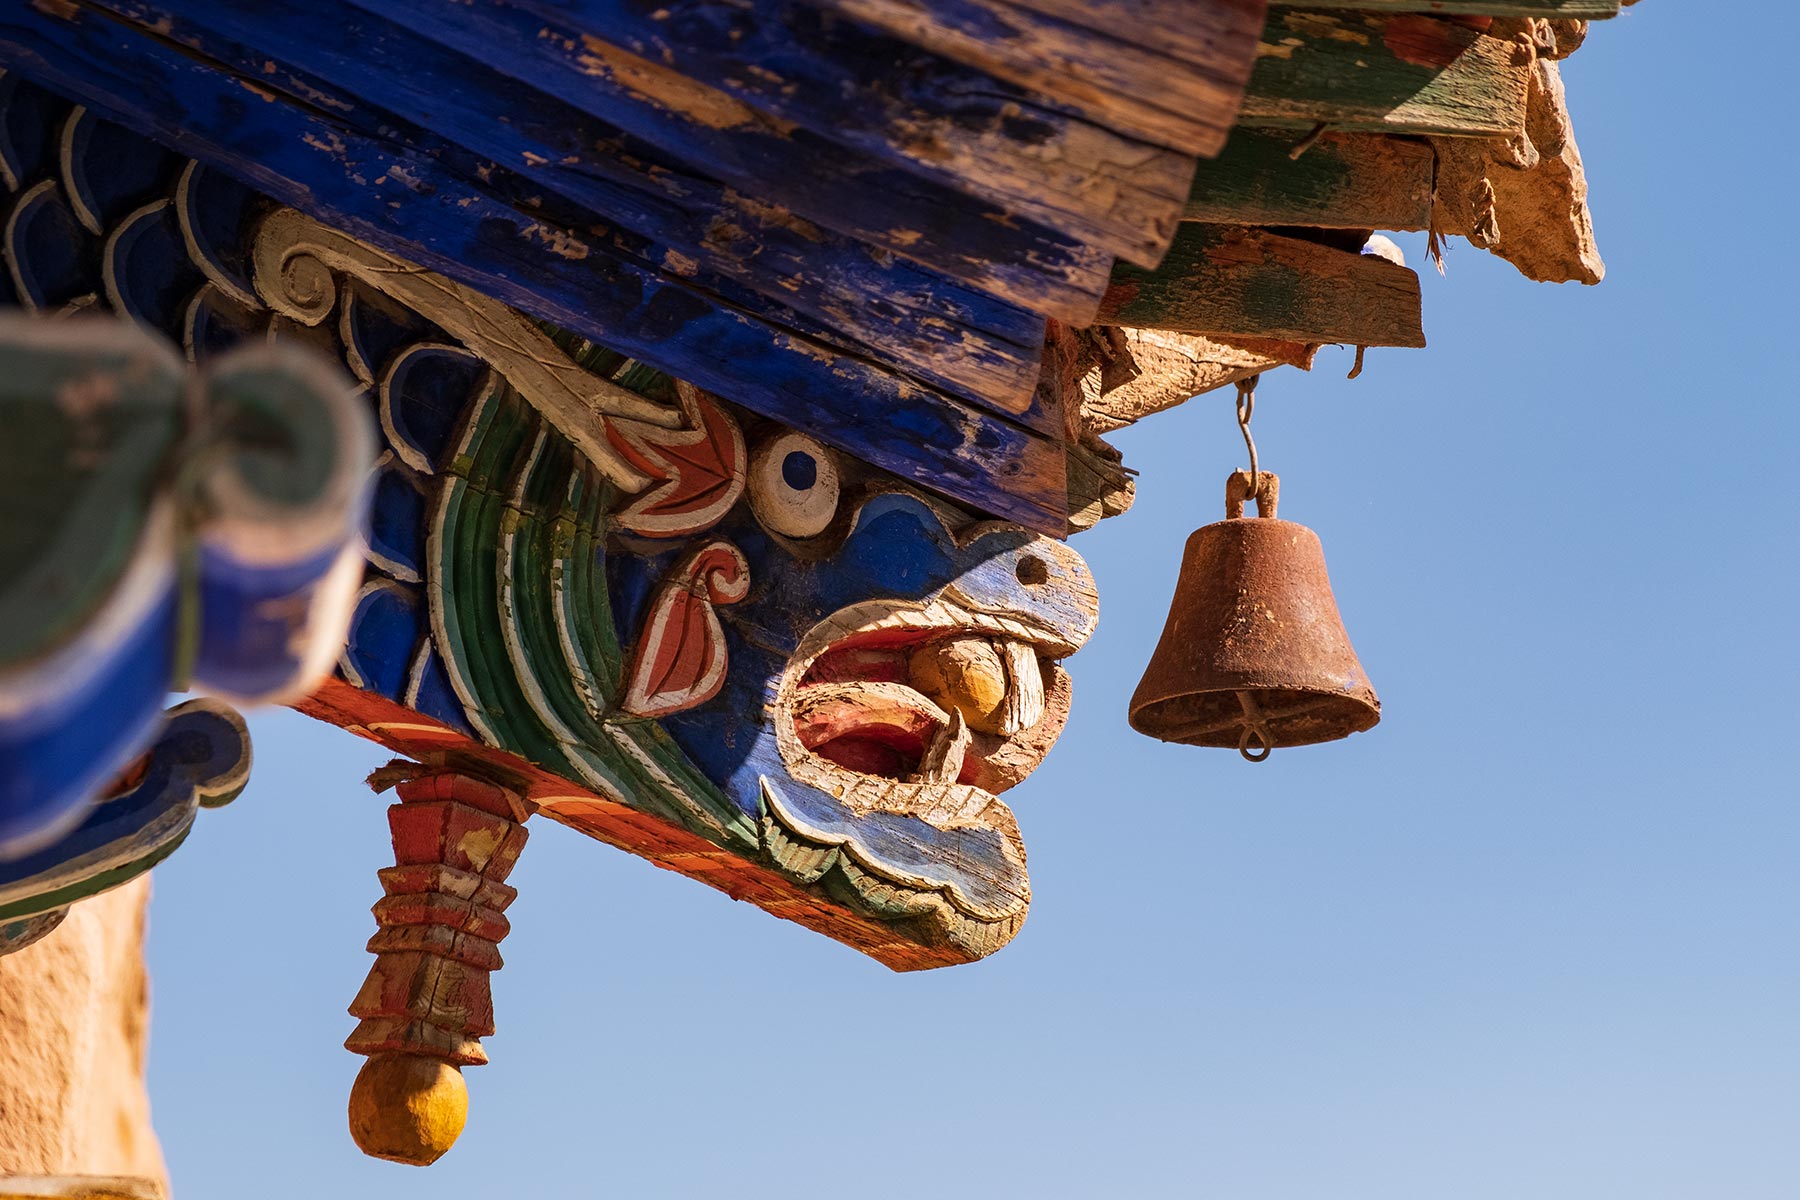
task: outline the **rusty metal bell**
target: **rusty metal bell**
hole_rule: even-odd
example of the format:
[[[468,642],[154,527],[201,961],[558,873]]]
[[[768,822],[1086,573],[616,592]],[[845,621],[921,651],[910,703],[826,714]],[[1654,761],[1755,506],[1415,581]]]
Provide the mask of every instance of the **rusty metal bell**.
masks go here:
[[[1255,479],[1256,517],[1244,516],[1245,502],[1252,498],[1252,476],[1240,470],[1227,480],[1227,520],[1202,527],[1189,537],[1171,610],[1159,644],[1128,708],[1131,727],[1158,740],[1200,746],[1235,747],[1251,761],[1262,761],[1274,748],[1321,743],[1366,730],[1379,722],[1380,705],[1345,632],[1329,583],[1320,539],[1309,527],[1276,518],[1278,479],[1263,471]]]

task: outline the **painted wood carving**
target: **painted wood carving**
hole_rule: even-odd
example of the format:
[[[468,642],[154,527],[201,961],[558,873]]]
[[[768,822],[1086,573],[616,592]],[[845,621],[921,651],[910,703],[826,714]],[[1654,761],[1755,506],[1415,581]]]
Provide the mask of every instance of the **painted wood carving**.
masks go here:
[[[311,710],[420,756],[507,751],[494,759],[546,813],[607,839],[684,862],[690,873],[758,897],[902,967],[965,960],[1000,946],[1022,920],[1027,892],[1016,826],[992,793],[1018,782],[1047,748],[1067,686],[1053,663],[1083,642],[1093,622],[1093,587],[1075,551],[1019,527],[978,519],[818,440],[740,409],[588,340],[541,325],[468,288],[369,247],[15,79],[10,119],[44,148],[35,164],[20,157],[20,208],[69,214],[7,250],[28,307],[109,306],[179,338],[192,361],[229,363],[245,342],[299,343],[342,360],[381,431],[363,572],[335,682],[304,703]],[[87,178],[79,152],[48,153],[56,145],[104,145],[126,176]],[[51,275],[51,266],[92,262],[101,293]],[[965,645],[955,671],[927,665],[944,643]],[[1013,709],[1010,724],[990,712],[996,695]]]
[[[1130,475],[1098,434],[1204,390],[1312,359],[1321,344],[1423,346],[1418,277],[1367,237],[1377,227],[1463,234],[1491,246],[1549,212],[1560,236],[1509,250],[1532,274],[1598,276],[1555,61],[1611,0],[1320,3],[1316,12],[1251,0],[677,0],[658,6],[600,0],[266,0],[60,0],[0,10],[0,309],[0,415],[16,433],[0,453],[0,953],[44,935],[72,902],[142,872],[180,843],[198,807],[234,795],[249,764],[241,720],[211,699],[162,710],[172,687],[289,704],[402,754],[369,781],[397,792],[369,972],[346,1047],[368,1058],[351,1096],[351,1129],[371,1155],[428,1163],[455,1141],[468,1107],[460,1070],[484,1062],[514,864],[538,813],[907,970],[970,962],[1005,946],[1029,911],[1024,842],[1004,795],[1041,764],[1070,713],[1066,660],[1093,632],[1093,578],[1064,537],[1130,504]]]
[[[534,811],[817,929],[904,970],[967,961],[997,950],[1020,928],[1030,900],[1022,839],[1001,793],[1029,775],[1067,718],[1069,681],[1057,664],[1089,636],[1097,611],[1091,578],[1076,551],[1037,532],[963,511],[864,461],[336,231],[15,80],[8,127],[41,147],[35,160],[19,152],[15,213],[43,213],[28,236],[15,216],[5,255],[25,309],[108,308],[174,337],[217,384],[235,364],[297,344],[342,362],[378,435],[373,471],[341,492],[374,497],[335,677],[299,705],[422,763],[395,810],[396,875],[385,874],[375,973],[352,1009],[364,1022],[348,1044],[373,1058],[367,1089],[449,1086],[411,1059],[469,1066],[490,1023],[473,997],[498,959],[504,873],[466,858],[468,839],[418,840],[447,819],[516,828]],[[84,142],[134,171],[83,174]],[[439,1008],[448,972],[462,981],[454,1020]],[[180,363],[162,362],[166,392],[177,395]],[[371,1118],[365,1145],[382,1153],[380,1122]],[[334,424],[317,415],[309,435],[329,440]],[[194,675],[210,661],[204,624]]]

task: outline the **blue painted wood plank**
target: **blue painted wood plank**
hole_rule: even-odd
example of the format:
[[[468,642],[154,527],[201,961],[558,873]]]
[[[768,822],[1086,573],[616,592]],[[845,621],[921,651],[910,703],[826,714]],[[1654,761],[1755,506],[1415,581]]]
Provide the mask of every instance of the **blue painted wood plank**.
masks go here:
[[[1264,25],[1267,0],[804,0],[814,6],[887,32],[1024,86],[1078,104],[1096,123],[1159,144],[1210,157],[1220,152],[1235,121],[1249,75],[1259,55],[1258,36]]]
[[[1114,132],[1078,105],[1065,104],[949,58],[791,0],[720,3],[715,0],[510,0],[516,6],[583,37],[594,37],[707,84],[788,122],[816,131],[838,144],[972,193],[1116,255],[1155,263],[1166,248],[1180,209],[1169,201],[1194,174],[1194,157]]]
[[[346,9],[336,21],[338,37],[318,39],[318,4],[267,0],[250,12],[230,0],[97,0],[100,5],[269,86],[330,110],[334,117],[372,136],[390,136],[398,117],[496,163],[506,164],[579,207],[579,224],[619,223],[680,253],[661,257],[664,271],[679,274],[688,258],[844,334],[869,355],[1049,434],[1060,427],[1059,415],[1032,410],[1043,338],[1043,318],[912,263],[741,198],[713,181],[658,160],[655,150],[602,122],[378,17]]]
[[[748,194],[963,280],[1025,307],[1082,325],[1091,320],[1112,255],[937,182],[852,155],[806,128],[797,128],[656,64],[616,51],[603,60],[573,31],[557,29],[531,13],[489,0],[460,3],[440,0],[352,0],[357,7],[410,26],[431,39],[642,138]]]
[[[1066,531],[1066,462],[1061,445],[812,339],[772,328],[721,298],[660,277],[651,266],[620,255],[602,243],[501,204],[428,160],[382,145],[216,71],[192,57],[89,11],[29,7],[0,12],[0,63],[81,100],[183,153],[225,170],[298,209],[533,314],[603,342],[916,482],[989,512],[1059,536]]]

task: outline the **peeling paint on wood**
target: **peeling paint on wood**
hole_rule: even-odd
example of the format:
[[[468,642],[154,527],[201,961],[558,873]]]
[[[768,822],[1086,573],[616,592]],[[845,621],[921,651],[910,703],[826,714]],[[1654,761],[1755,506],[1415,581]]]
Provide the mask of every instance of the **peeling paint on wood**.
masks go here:
[[[1195,333],[1286,339],[1307,344],[1340,343],[1376,346],[1423,346],[1418,278],[1412,270],[1378,258],[1264,230],[1186,223],[1168,257],[1154,273],[1120,265],[1102,308],[1103,323]]]
[[[241,73],[256,72],[269,86],[315,104],[325,99],[348,126],[367,137],[391,139],[409,121],[446,140],[416,136],[406,140],[446,170],[459,169],[459,147],[511,166],[528,180],[581,207],[566,218],[576,227],[615,223],[671,249],[644,253],[670,274],[693,277],[716,272],[859,343],[867,354],[998,412],[1020,417],[1030,407],[1042,329],[1042,318],[953,280],[748,199],[686,168],[660,160],[653,149],[588,116],[377,17],[348,11],[341,22],[341,39],[317,40],[317,6],[276,0],[249,11],[226,0],[99,0],[103,5]],[[545,225],[534,236],[552,252],[587,253],[569,231]]]
[[[357,7],[413,27],[420,34],[478,62],[501,60],[503,73],[648,142],[743,192],[788,209],[836,231],[897,253],[1024,307],[1078,321],[1090,319],[1108,267],[1108,254],[1001,208],[921,176],[849,154],[808,130],[778,119],[656,63],[610,47],[593,48],[580,34],[494,0],[465,3],[431,0],[432,20],[421,21],[417,0],[353,0]]]
[[[270,96],[247,100],[241,87],[200,62],[90,13],[71,23],[27,10],[0,13],[0,60],[92,103],[164,144],[221,168],[328,223],[542,318],[599,339],[748,407],[801,427],[924,486],[959,496],[976,507],[1057,534],[1066,529],[1065,457],[1060,444],[839,349],[821,329],[797,317],[783,330],[728,301],[722,280],[705,291],[669,281],[612,234],[583,241],[592,252],[581,261],[541,253],[530,237],[545,223],[500,202],[413,154],[368,140]],[[887,413],[886,423],[871,426],[870,411]]]
[[[1438,18],[1406,14],[1325,13],[1282,8],[1272,10],[1240,115],[1244,122],[1458,136],[1507,135],[1522,128],[1532,53],[1527,46],[1483,34],[1476,18]]]
[[[1184,213],[1184,219],[1211,223],[1418,231],[1429,227],[1432,207],[1433,151],[1424,141],[1369,134],[1329,134],[1317,140],[1296,159],[1291,155],[1302,134],[1239,128],[1218,159],[1201,161]]]
[[[1216,154],[1234,120],[1264,17],[1265,0],[1137,0],[1108,0],[1093,4],[1058,0],[808,0],[824,7],[1087,110],[1096,121],[1133,136],[1201,155]]]
[[[517,5],[582,36],[584,46],[605,42],[671,68],[782,120],[817,133],[846,149],[933,178],[1112,253],[1153,262],[1167,246],[1191,157],[1114,132],[1080,107],[1063,104],[971,67],[792,0],[763,0],[753,5],[721,4],[713,0],[676,0],[652,6],[628,0],[525,0]]]

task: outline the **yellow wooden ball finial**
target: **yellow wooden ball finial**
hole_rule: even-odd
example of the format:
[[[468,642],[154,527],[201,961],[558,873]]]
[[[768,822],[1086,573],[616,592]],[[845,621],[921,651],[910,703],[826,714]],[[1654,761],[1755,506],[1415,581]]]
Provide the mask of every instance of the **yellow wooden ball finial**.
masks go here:
[[[404,1054],[383,1054],[368,1058],[355,1079],[349,1102],[349,1125],[354,1140],[366,1155],[422,1167],[435,1161],[453,1145],[466,1123],[468,1104],[467,1088],[459,1067],[434,1057]]]

